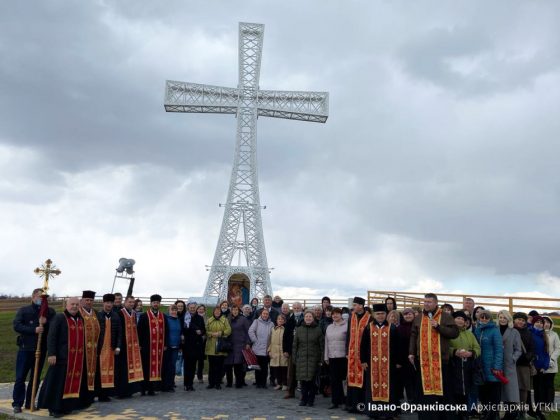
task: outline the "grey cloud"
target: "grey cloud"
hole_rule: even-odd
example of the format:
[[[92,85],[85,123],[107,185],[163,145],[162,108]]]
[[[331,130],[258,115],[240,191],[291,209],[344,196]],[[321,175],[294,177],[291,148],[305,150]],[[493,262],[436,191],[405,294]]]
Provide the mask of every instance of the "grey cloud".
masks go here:
[[[349,3],[309,1],[224,3],[219,7],[177,1],[80,3],[47,1],[0,5],[0,146],[31,150],[37,158],[24,164],[8,160],[0,169],[0,175],[13,185],[0,184],[0,199],[5,203],[40,205],[50,187],[72,224],[82,219],[106,241],[119,243],[120,235],[132,237],[142,228],[148,241],[180,240],[180,231],[199,236],[206,260],[187,262],[194,268],[211,261],[222,213],[216,204],[225,198],[234,145],[236,120],[233,116],[168,114],[163,109],[163,91],[166,78],[234,87],[237,81],[237,21],[256,21],[266,24],[261,81],[263,89],[329,90],[331,115],[325,125],[262,118],[258,121],[261,198],[269,207],[263,214],[267,247],[278,286],[293,286],[293,281],[309,279],[311,287],[337,289],[336,281],[355,260],[374,260],[385,249],[385,236],[401,238],[393,245],[418,266],[419,275],[452,279],[476,271],[488,276],[517,275],[545,271],[558,275],[560,263],[553,250],[558,249],[559,182],[556,173],[559,91],[557,5],[459,4],[447,7],[435,2]],[[302,268],[299,274],[288,268],[292,261]],[[75,199],[85,205],[75,209],[67,204]],[[128,180],[119,179],[118,168],[127,171]],[[371,268],[371,278],[381,275]]]

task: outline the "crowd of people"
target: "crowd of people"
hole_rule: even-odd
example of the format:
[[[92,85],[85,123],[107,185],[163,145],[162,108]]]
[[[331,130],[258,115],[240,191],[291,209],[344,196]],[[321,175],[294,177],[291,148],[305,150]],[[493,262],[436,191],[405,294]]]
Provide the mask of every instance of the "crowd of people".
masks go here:
[[[554,401],[554,377],[558,371],[557,360],[560,353],[560,341],[551,318],[532,311],[528,313],[501,311],[495,314],[466,297],[459,311],[448,304],[439,305],[437,296],[431,292],[425,295],[422,308],[399,308],[393,298],[367,306],[364,298],[354,297],[351,307],[333,307],[328,297],[323,298],[321,304],[307,309],[297,301],[290,306],[279,297],[264,296],[262,306],[257,298],[239,308],[223,301],[208,314],[205,305],[179,300],[168,306],[166,315],[160,308],[162,297],[156,294],[151,296],[149,308],[144,308],[141,300],[119,294],[104,294],[101,310],[93,309],[95,291],[84,291],[81,298],[68,298],[63,313],[41,312],[41,288],[32,293],[32,303],[18,311],[13,322],[19,345],[12,405],[16,414],[31,406],[36,347],[41,346],[38,377],[46,357],[49,368],[38,392],[37,407],[48,409],[51,416],[59,417],[90,406],[94,401],[107,402],[114,398],[129,398],[136,393],[152,397],[158,392],[176,392],[176,377],[182,377],[182,388],[188,392],[195,391],[195,379],[202,385],[204,366],[207,362],[207,389],[240,388],[248,386],[247,371],[255,370],[253,386],[259,389],[271,387],[281,392],[278,398],[291,399],[300,391],[299,405],[312,407],[318,394],[331,400],[330,408],[387,419],[399,416],[402,402],[418,407],[418,418],[465,418],[477,415],[485,420],[498,419],[501,410],[509,420],[529,416],[541,419]]]

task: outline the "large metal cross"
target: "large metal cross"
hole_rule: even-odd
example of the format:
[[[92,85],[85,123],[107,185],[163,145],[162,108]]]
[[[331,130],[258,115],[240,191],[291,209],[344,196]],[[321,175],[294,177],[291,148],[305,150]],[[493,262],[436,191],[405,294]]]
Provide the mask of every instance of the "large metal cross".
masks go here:
[[[261,116],[325,123],[328,117],[328,92],[271,91],[259,89],[259,80],[264,30],[264,25],[251,23],[239,23],[239,82],[237,88],[231,88],[173,81],[166,81],[165,110],[169,112],[235,114],[237,118],[237,136],[234,163],[220,235],[205,292],[205,298],[215,297],[226,298],[228,291],[228,282],[233,275],[242,283],[244,278],[250,280],[250,297],[261,297],[272,293],[262,230],[257,172],[256,138],[256,120]]]
[[[39,277],[44,279],[43,291],[43,295],[47,294],[49,287],[49,281],[52,277],[57,276],[61,274],[61,270],[56,267],[53,263],[51,259],[47,259],[41,266],[34,269],[34,273],[38,275]]]

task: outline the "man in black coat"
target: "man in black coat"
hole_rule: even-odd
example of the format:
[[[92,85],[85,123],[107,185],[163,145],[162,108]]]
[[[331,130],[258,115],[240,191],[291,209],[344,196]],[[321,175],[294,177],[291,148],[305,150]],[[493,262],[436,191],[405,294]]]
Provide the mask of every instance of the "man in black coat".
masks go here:
[[[17,339],[17,343],[19,348],[16,361],[16,378],[13,391],[13,401],[12,406],[15,413],[20,413],[25,401],[25,408],[29,409],[31,405],[32,386],[34,377],[34,370],[35,354],[39,332],[42,332],[41,347],[41,351],[38,374],[40,376],[46,353],[46,343],[50,324],[55,315],[55,311],[49,307],[48,316],[41,319],[39,316],[40,312],[42,289],[39,288],[32,291],[32,303],[19,309],[13,321],[13,327],[15,332],[19,334]],[[29,374],[29,384],[26,389],[25,381]]]
[[[48,361],[49,367],[39,393],[38,404],[40,408],[47,408],[52,417],[61,417],[76,409],[86,408],[91,404],[87,384],[87,376],[85,354],[84,324],[79,309],[80,300],[76,297],[70,297],[66,303],[66,310],[56,315],[53,320],[47,342]]]
[[[295,376],[295,365],[292,352],[294,336],[296,328],[300,326],[303,322],[303,305],[299,302],[294,302],[292,305],[292,311],[287,320],[283,337],[283,351],[289,354],[288,365],[288,391],[284,398],[286,399],[295,398],[295,392],[297,384]]]
[[[109,396],[114,390],[115,356],[119,356],[122,345],[122,335],[120,319],[118,313],[113,311],[113,305],[115,297],[114,294],[105,294],[103,297],[103,310],[98,312],[97,315],[100,326],[100,333],[98,345],[98,354],[96,374],[96,389],[98,392],[98,401],[111,401]],[[102,371],[106,377],[102,378]]]
[[[184,374],[184,386],[186,391],[194,391],[193,385],[194,381],[196,362],[204,353],[204,345],[203,338],[206,333],[204,318],[197,313],[197,302],[190,302],[187,307],[187,312],[185,313],[183,327],[183,344]]]
[[[255,313],[253,320],[258,319],[262,313],[263,309],[267,309],[269,311],[269,315],[270,319],[274,324],[275,325],[276,324],[276,320],[280,312],[274,309],[272,305],[272,298],[270,295],[266,295],[263,299],[263,308],[258,309]]]

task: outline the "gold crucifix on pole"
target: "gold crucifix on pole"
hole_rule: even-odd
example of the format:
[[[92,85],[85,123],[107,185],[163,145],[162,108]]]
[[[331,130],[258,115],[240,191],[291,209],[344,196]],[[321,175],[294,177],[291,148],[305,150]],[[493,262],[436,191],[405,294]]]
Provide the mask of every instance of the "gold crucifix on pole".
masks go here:
[[[34,273],[38,275],[39,277],[44,278],[43,295],[47,295],[49,287],[49,281],[52,277],[57,276],[61,274],[61,270],[59,269],[53,264],[51,259],[47,259],[41,266],[34,269]]]
[[[38,374],[41,356],[41,346],[44,326],[47,322],[48,308],[48,304],[47,297],[48,299],[49,280],[53,277],[61,274],[61,270],[59,269],[53,264],[51,259],[47,259],[41,266],[34,269],[34,273],[45,280],[44,281],[41,298],[41,306],[39,312],[39,324],[37,342],[35,354],[35,363],[33,379],[31,386],[32,386],[32,391],[31,412],[36,410],[35,402],[37,390],[40,379]]]

